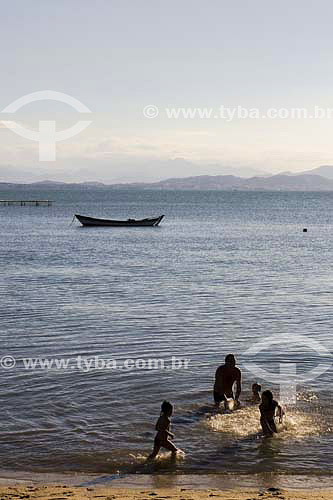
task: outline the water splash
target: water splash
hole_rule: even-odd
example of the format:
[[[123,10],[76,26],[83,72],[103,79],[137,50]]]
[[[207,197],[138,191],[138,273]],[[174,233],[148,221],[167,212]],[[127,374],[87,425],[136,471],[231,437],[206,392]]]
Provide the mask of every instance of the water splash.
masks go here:
[[[308,391],[301,391],[297,393],[297,401],[302,401],[311,403],[319,400],[318,396],[314,392]]]
[[[221,432],[229,437],[247,437],[254,434],[259,434],[260,430],[259,413],[258,407],[248,407],[246,408],[242,408],[234,412],[212,415],[205,420],[205,424],[214,431]]]
[[[204,424],[214,431],[223,433],[227,437],[239,438],[256,437],[261,437],[260,413],[257,406],[242,408],[234,412],[231,412],[209,416],[205,421]],[[301,411],[294,408],[295,409],[289,409],[285,417],[283,426],[280,432],[275,436],[279,439],[286,439],[290,440],[291,438],[300,439],[311,436],[319,435],[325,431],[325,424],[323,419],[318,417],[318,415],[306,414]]]

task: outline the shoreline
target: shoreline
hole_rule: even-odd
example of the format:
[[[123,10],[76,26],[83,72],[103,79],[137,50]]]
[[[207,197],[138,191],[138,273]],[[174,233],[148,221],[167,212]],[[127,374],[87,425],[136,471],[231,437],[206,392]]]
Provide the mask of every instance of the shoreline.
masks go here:
[[[0,469],[0,487],[20,485],[24,486],[37,485],[47,486],[66,485],[72,488],[90,487],[94,488],[121,489],[135,490],[139,488],[168,489],[189,488],[195,490],[202,490],[217,489],[221,491],[240,491],[244,489],[263,490],[270,488],[279,488],[297,492],[318,490],[333,491],[333,475],[293,475],[269,473],[249,474],[244,475],[240,474],[146,474],[101,474],[75,473],[71,472],[65,473],[42,473],[7,471]]]

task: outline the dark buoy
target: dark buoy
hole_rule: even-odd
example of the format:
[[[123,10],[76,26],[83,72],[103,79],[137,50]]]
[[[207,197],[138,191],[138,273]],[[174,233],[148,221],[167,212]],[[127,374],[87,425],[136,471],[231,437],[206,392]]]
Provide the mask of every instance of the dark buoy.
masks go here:
[[[304,233],[308,231],[308,229],[307,228],[303,228],[303,231]]]

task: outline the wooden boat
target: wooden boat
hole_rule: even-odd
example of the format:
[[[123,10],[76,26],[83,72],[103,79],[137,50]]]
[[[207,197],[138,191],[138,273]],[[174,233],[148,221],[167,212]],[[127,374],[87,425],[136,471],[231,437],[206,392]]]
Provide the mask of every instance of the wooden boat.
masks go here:
[[[84,216],[75,213],[75,216],[83,226],[102,226],[123,227],[127,227],[158,226],[162,219],[163,219],[164,215],[162,215],[156,218],[149,218],[138,220],[134,219],[120,220],[112,220],[102,219]]]

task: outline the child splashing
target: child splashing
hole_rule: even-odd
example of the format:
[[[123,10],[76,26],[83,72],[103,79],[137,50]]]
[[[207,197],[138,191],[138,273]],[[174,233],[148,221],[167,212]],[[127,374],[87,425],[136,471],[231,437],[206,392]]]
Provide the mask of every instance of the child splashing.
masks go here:
[[[259,407],[261,416],[260,421],[265,438],[266,437],[272,437],[274,433],[278,432],[276,425],[275,419],[277,416],[281,425],[284,412],[282,408],[277,401],[274,401],[272,391],[267,390],[262,393],[262,401]]]
[[[173,407],[171,403],[167,401],[164,401],[161,406],[161,413],[155,428],[157,432],[154,442],[154,446],[153,451],[148,458],[148,460],[152,460],[157,456],[159,452],[161,447],[165,448],[171,451],[174,456],[180,450],[172,442],[169,438],[173,439],[174,435],[170,431],[170,427],[171,423],[170,418],[173,412]]]

